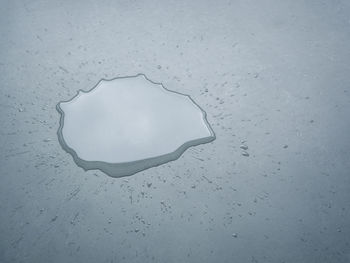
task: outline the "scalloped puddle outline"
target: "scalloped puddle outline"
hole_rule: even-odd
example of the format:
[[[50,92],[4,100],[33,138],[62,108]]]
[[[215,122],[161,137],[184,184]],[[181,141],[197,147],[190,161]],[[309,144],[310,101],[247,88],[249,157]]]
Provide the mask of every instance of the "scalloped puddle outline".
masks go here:
[[[157,83],[150,80],[143,74],[138,74],[134,76],[117,77],[112,79],[102,79],[91,89],[87,91],[78,90],[77,94],[67,101],[61,101],[55,106],[60,115],[59,127],[57,133],[59,142],[62,148],[73,157],[74,160],[77,165],[85,170],[99,170],[112,177],[118,178],[119,177],[129,176],[139,172],[177,159],[190,147],[211,142],[216,139],[215,134],[208,122],[206,116],[206,112],[188,95],[166,89],[161,83]],[[202,120],[210,134],[210,136],[195,139],[188,141],[186,141],[174,151],[157,156],[148,158],[125,162],[112,163],[110,162],[85,160],[79,157],[77,153],[73,148],[69,147],[65,140],[62,132],[64,125],[65,113],[59,104],[63,103],[67,103],[71,102],[82,94],[87,94],[94,90],[99,86],[99,84],[105,81],[110,83],[120,79],[127,79],[136,78],[139,77],[143,77],[144,79],[152,84],[161,86],[165,91],[179,95],[181,95],[189,98],[192,103],[202,112]]]

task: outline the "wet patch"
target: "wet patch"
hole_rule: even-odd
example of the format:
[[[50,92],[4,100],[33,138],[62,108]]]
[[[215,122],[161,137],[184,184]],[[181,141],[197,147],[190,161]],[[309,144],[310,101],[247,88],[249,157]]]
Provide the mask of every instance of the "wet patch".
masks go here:
[[[102,80],[93,88],[86,92],[81,90],[71,100],[58,103],[57,109],[61,115],[58,136],[59,141],[64,150],[71,154],[76,164],[85,170],[98,169],[113,177],[119,177],[131,175],[143,170],[178,159],[187,148],[215,140],[215,134],[206,119],[206,113],[187,95],[168,90],[161,84],[150,81],[144,74],[134,76],[117,78],[110,80]]]

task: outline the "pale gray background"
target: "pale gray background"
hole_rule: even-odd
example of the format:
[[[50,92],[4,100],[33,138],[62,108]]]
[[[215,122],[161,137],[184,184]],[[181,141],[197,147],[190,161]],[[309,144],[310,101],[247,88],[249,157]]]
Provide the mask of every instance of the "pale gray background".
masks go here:
[[[282,0],[199,1],[166,0],[162,1],[14,1],[0,1],[0,161],[0,262],[296,262],[350,262],[350,1]],[[70,99],[78,89],[90,89],[102,78],[132,75],[143,73],[152,80],[163,83],[167,88],[191,95],[208,113],[208,120],[218,136],[213,143],[189,149],[179,160],[140,173],[129,178],[113,179],[97,171],[84,172],[59,145],[56,134],[59,116],[55,108],[57,101]],[[244,157],[240,148],[241,141],[246,141],[250,157]]]

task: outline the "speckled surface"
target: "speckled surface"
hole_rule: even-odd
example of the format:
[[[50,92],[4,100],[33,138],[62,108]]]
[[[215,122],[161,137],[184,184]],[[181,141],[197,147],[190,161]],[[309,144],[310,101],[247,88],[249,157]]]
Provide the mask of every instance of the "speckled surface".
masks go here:
[[[0,241],[0,262],[281,262],[350,262],[350,54],[350,6],[348,1],[279,1],[275,0],[251,1],[103,1],[1,1],[0,16]],[[98,171],[84,172],[60,146],[56,134],[60,117],[54,106],[60,101],[70,99],[79,89],[90,90],[100,79],[134,75],[141,72],[169,89],[190,95],[208,113],[208,120],[218,137],[214,142],[187,150],[179,160],[121,179],[113,179]]]

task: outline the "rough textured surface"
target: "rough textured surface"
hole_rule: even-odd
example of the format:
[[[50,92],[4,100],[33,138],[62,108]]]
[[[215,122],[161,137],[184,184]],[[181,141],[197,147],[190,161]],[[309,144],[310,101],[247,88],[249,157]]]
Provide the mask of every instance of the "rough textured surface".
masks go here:
[[[1,1],[0,18],[0,122],[0,262],[322,262],[350,262],[350,175],[350,96],[349,1],[264,0],[229,1]],[[75,165],[71,157],[62,150],[56,138],[59,116],[55,109],[56,102],[71,98],[77,90],[93,86],[99,79],[136,74],[140,72],[174,90],[190,95],[207,112],[209,121],[217,135],[216,141],[187,151],[179,160],[138,174],[126,180],[110,178],[99,172],[85,172]]]

